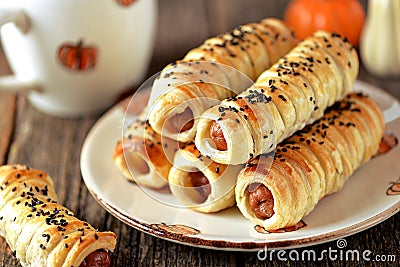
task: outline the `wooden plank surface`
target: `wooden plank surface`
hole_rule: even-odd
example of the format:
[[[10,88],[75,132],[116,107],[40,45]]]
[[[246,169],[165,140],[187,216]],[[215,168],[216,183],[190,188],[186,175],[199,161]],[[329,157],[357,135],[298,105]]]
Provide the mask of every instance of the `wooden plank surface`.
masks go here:
[[[0,92],[0,112],[1,116],[0,123],[0,164],[4,163],[6,159],[13,132],[16,110],[16,96],[14,93],[4,92]],[[2,59],[0,66],[0,75],[10,74],[11,70],[9,66],[5,60],[4,62],[4,52],[0,48],[0,59]]]
[[[24,163],[45,170],[53,177],[59,197],[59,201],[74,211],[77,216],[88,221],[99,230],[112,230],[119,236],[116,250],[112,255],[112,266],[263,266],[279,266],[283,263],[275,259],[271,262],[258,260],[256,252],[231,252],[202,249],[178,244],[150,236],[132,228],[116,219],[103,209],[89,193],[81,177],[79,161],[81,147],[88,132],[96,121],[97,117],[77,119],[60,119],[49,117],[32,108],[24,95],[2,94],[0,96],[0,159],[1,163]],[[207,37],[229,30],[242,23],[253,22],[269,16],[281,17],[288,0],[276,0],[272,1],[256,0],[169,0],[159,2],[159,25],[156,44],[152,62],[148,74],[149,76],[161,70],[163,66],[175,60],[182,58],[189,49],[198,45]],[[376,254],[392,254],[400,256],[400,214],[397,214],[384,222],[360,233],[346,238],[349,249],[369,250]],[[382,79],[372,76],[361,67],[360,79],[376,85],[386,90],[400,99],[400,79]],[[0,243],[0,267],[11,267],[20,266],[2,237]],[[289,266],[342,266],[344,261],[330,261],[326,258],[319,262],[283,262]],[[318,253],[337,248],[336,241],[306,248],[313,249]],[[11,72],[0,53],[0,74]],[[368,262],[349,261],[346,266],[370,266]],[[296,250],[301,254],[304,249]]]

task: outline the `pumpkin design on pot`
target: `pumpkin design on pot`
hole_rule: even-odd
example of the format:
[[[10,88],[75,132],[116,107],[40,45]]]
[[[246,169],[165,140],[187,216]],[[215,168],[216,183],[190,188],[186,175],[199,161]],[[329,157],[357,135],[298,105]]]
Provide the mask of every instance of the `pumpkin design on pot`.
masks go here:
[[[98,53],[96,46],[89,46],[84,44],[83,40],[79,40],[76,44],[70,42],[66,42],[60,45],[57,53],[59,62],[67,68],[71,70],[78,71],[83,71],[94,68],[96,64]]]
[[[132,4],[138,0],[116,0],[118,4],[119,4],[126,7],[130,6]]]

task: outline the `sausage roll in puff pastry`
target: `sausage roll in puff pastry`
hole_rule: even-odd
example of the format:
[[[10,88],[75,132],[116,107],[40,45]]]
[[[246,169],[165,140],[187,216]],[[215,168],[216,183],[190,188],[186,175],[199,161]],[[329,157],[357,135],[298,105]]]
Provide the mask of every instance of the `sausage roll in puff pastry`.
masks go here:
[[[207,158],[202,156],[193,143],[189,143],[176,152],[174,163],[169,175],[169,181],[172,194],[186,206],[197,211],[209,213],[210,212],[216,212],[234,206],[235,203],[234,190],[238,173],[244,167],[239,165],[225,165],[216,163]]]
[[[145,111],[136,121],[132,122],[124,132],[124,137],[118,141],[114,151],[113,160],[115,164],[122,172],[125,178],[140,185],[155,189],[161,189],[168,186],[168,175],[171,168],[175,151],[178,147],[178,143],[171,139],[164,137],[155,132],[145,119],[146,113]]]
[[[244,163],[260,154],[272,151],[277,144],[298,130],[322,117],[325,109],[353,90],[359,67],[357,54],[353,46],[345,39],[336,34],[320,31],[301,42],[268,70],[262,73],[254,85],[237,96],[226,99],[219,104],[205,111],[199,120],[195,143],[200,151],[217,162],[225,164],[237,164]]]
[[[57,198],[52,180],[45,172],[20,165],[5,165],[0,167],[0,233],[6,240],[15,255],[20,261],[23,266],[46,266],[50,267],[73,266],[77,267],[84,266],[110,266],[110,259],[106,251],[113,251],[116,244],[116,235],[111,232],[99,232],[86,222],[77,219],[71,211],[56,202]]]
[[[249,87],[254,80],[265,70],[271,66],[279,58],[284,55],[294,46],[297,41],[292,30],[287,27],[283,22],[277,19],[267,18],[258,23],[252,23],[240,26],[230,32],[208,39],[199,47],[188,52],[184,59],[173,63],[165,67],[161,72],[159,78],[154,81],[149,103],[150,111],[148,120],[155,131],[168,137],[183,142],[193,141],[196,132],[197,118],[208,108],[226,98],[235,95]]]
[[[246,167],[240,172],[235,190],[237,204],[241,212],[246,218],[268,230],[273,230],[294,225],[314,209],[319,200],[324,197],[340,190],[346,181],[358,167],[367,162],[378,150],[380,141],[383,135],[385,126],[383,115],[376,103],[370,98],[361,94],[352,93],[342,101],[332,106],[321,119],[306,127],[278,145],[274,156],[266,154],[260,156],[247,163]]]

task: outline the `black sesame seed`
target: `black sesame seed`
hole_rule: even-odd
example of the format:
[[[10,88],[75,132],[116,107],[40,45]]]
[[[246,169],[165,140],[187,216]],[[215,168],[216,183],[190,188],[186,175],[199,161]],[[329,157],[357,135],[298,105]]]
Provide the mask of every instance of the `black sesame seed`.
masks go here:
[[[285,102],[287,101],[285,97],[282,95],[278,95],[279,98]]]
[[[50,235],[48,234],[41,234],[43,235],[41,236],[46,238],[46,242],[49,242],[50,239]]]
[[[326,63],[329,64],[330,64],[329,58],[325,58]]]

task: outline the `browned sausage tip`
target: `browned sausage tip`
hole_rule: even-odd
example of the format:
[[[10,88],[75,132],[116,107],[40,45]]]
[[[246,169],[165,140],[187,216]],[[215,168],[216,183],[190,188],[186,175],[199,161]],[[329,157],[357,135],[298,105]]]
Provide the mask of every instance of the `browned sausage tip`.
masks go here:
[[[227,149],[227,143],[222,130],[221,126],[215,121],[213,121],[210,128],[210,137],[211,139],[214,143],[216,147],[216,149],[222,151],[226,151]]]
[[[193,187],[197,188],[196,189],[199,193],[201,197],[201,198],[200,202],[204,202],[207,199],[211,192],[211,187],[207,178],[202,172],[198,171],[197,172],[193,172],[189,173],[190,179],[190,181]]]
[[[169,126],[171,131],[176,133],[180,133],[189,130],[193,127],[194,123],[194,118],[192,110],[190,108],[186,108],[182,113],[178,113],[171,117],[169,120],[170,125]]]
[[[257,217],[258,218],[264,220],[270,218],[274,215],[274,200],[273,196],[271,192],[265,185],[261,184],[253,184],[248,187],[255,188],[254,190],[249,190],[249,203],[251,208]]]
[[[79,267],[110,267],[111,265],[111,261],[110,257],[106,251],[104,250],[97,250],[88,255],[80,265]]]

